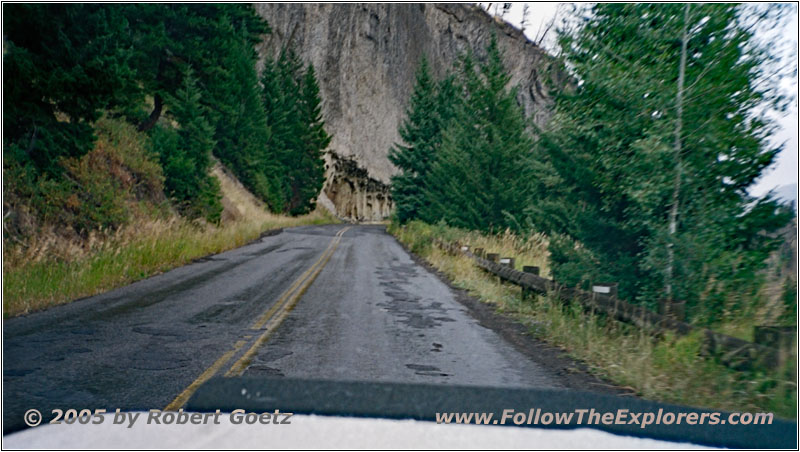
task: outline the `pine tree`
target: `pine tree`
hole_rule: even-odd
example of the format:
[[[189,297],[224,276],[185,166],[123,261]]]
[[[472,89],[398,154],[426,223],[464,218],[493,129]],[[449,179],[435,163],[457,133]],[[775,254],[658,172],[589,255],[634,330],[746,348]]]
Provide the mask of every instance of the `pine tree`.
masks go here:
[[[280,184],[281,170],[280,162],[268,152],[268,145],[271,139],[255,68],[256,54],[245,33],[231,42],[223,65],[212,92],[212,100],[215,107],[216,131],[215,138],[217,142],[214,154],[237,174],[245,186],[266,203],[274,211],[281,211],[285,202]]]
[[[275,183],[276,197],[281,201],[271,204],[274,212],[287,212],[292,201],[294,184],[292,180],[296,173],[292,168],[302,166],[296,157],[302,141],[300,136],[298,95],[299,87],[297,80],[300,63],[292,50],[283,49],[275,61],[266,60],[262,76],[262,87],[261,98],[269,133],[269,137],[264,151],[279,169],[280,174]]]
[[[214,223],[219,222],[222,209],[220,188],[217,180],[209,174],[211,163],[211,154],[215,144],[213,138],[214,130],[207,120],[206,108],[200,102],[201,94],[191,68],[184,72],[184,84],[169,101],[170,115],[178,124],[177,140],[168,136],[169,132],[160,133],[159,139],[166,141],[160,145],[160,155],[165,177],[165,188],[168,195],[175,200],[183,213],[190,217],[202,217]]]
[[[427,58],[422,56],[417,70],[415,87],[410,99],[405,118],[398,131],[403,142],[397,144],[389,151],[389,160],[402,172],[392,177],[391,184],[397,219],[402,223],[419,217],[428,204],[423,191],[428,173],[442,142],[443,132],[453,115],[452,109],[444,109],[446,105],[453,106],[458,93],[451,77],[442,82],[442,87],[438,88],[431,74]],[[451,96],[443,99],[442,95]]]
[[[431,223],[442,219],[454,226],[485,231],[508,228],[521,229],[526,207],[535,193],[539,179],[534,162],[533,140],[526,130],[526,121],[522,110],[515,100],[516,90],[507,88],[510,78],[503,66],[501,53],[493,36],[488,48],[486,61],[477,67],[471,55],[462,57],[459,78],[465,100],[455,105],[455,116],[444,133],[441,147],[427,177],[424,192],[428,202],[422,218]]]
[[[299,97],[298,102],[299,118],[297,135],[301,137],[300,146],[292,179],[292,201],[289,206],[289,213],[293,215],[303,214],[313,210],[316,198],[322,188],[324,180],[324,167],[323,152],[332,139],[325,130],[321,110],[321,101],[319,88],[313,66],[309,64],[306,69],[299,87]]]
[[[275,61],[266,61],[262,76],[262,100],[270,135],[266,150],[280,165],[281,170],[280,187],[283,202],[277,211],[284,212],[294,215],[305,213],[314,208],[314,202],[322,187],[324,180],[324,169],[323,152],[330,142],[331,138],[325,131],[321,111],[321,100],[313,66],[309,65],[305,71],[297,54],[291,48],[284,48]]]
[[[563,246],[550,246],[556,278],[569,283],[609,278],[620,282],[621,295],[655,304],[658,297],[683,299],[701,315],[710,319],[721,312],[733,293],[743,302],[758,287],[754,276],[772,246],[764,234],[786,223],[788,217],[769,199],[753,200],[745,190],[773,160],[777,150],[768,146],[769,123],[753,111],[755,106],[772,98],[770,92],[758,86],[764,56],[753,47],[752,33],[739,24],[737,6],[725,4],[688,5],[672,4],[603,4],[593,7],[591,20],[573,34],[561,36],[561,48],[579,84],[574,90],[560,94],[551,127],[542,141],[566,186],[555,198],[562,204],[561,225],[551,224],[552,231],[567,234]]]
[[[135,98],[138,87],[135,71],[130,67],[131,49],[125,35],[125,16],[122,9],[100,4],[4,4],[3,25],[3,139],[4,157],[28,166],[37,174],[58,177],[63,171],[60,161],[62,157],[80,157],[91,148],[95,140],[91,123],[99,119],[105,109],[125,107]]]

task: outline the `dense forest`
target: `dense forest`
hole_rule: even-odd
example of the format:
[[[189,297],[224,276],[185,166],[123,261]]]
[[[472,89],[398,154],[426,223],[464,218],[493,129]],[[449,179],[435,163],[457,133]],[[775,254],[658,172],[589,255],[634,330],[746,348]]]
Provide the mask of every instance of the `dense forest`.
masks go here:
[[[594,281],[619,281],[620,296],[653,308],[661,301],[684,300],[691,320],[709,325],[731,311],[745,312],[763,287],[765,262],[781,240],[774,234],[794,217],[793,211],[770,197],[752,198],[746,190],[774,160],[780,149],[770,145],[771,122],[760,105],[778,106],[781,97],[765,79],[766,53],[755,43],[752,28],[742,24],[739,6],[724,4],[600,4],[591,8],[591,19],[559,34],[561,67],[572,76],[570,85],[552,88],[555,101],[553,117],[543,129],[526,120],[516,100],[495,39],[480,62],[469,52],[442,80],[435,80],[426,61],[422,59],[405,119],[399,130],[402,140],[391,150],[390,159],[402,172],[392,179],[397,222],[419,220],[486,232],[546,233],[549,238],[550,266],[557,281],[586,288]],[[786,298],[793,318],[794,296]]]
[[[218,223],[222,209],[219,182],[208,173],[215,156],[274,212],[295,215],[311,211],[324,179],[323,150],[330,141],[321,117],[319,90],[313,66],[305,66],[288,47],[274,60],[268,59],[260,77],[256,70],[257,55],[253,47],[270,31],[269,25],[247,4],[15,4],[4,6],[3,186],[6,216],[4,236],[24,237],[47,225],[60,226],[84,235],[94,230],[113,229],[125,223],[129,215],[126,198],[166,198],[169,205],[186,218]],[[108,170],[126,173],[124,177],[104,178],[102,161]]]

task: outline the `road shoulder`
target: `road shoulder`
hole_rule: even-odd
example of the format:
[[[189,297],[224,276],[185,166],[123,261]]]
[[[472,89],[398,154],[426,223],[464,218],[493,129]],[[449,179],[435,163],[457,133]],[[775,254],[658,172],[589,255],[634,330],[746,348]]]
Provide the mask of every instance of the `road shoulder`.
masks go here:
[[[629,397],[637,397],[631,388],[621,387],[592,374],[586,364],[569,356],[564,350],[532,336],[527,327],[509,315],[497,311],[491,306],[470,295],[466,290],[455,287],[446,275],[407,248],[404,244],[392,236],[414,262],[424,268],[447,286],[453,293],[456,300],[468,310],[469,314],[483,326],[492,330],[513,346],[516,350],[554,374],[566,388]]]

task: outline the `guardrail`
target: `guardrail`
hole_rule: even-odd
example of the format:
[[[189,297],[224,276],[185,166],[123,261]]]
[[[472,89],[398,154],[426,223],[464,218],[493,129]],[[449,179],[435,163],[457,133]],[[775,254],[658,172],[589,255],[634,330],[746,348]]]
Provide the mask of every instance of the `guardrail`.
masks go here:
[[[468,245],[452,244],[436,239],[435,244],[450,254],[462,254],[474,260],[478,267],[497,276],[503,280],[520,286],[523,290],[523,296],[530,292],[541,294],[553,294],[559,299],[566,302],[575,301],[581,303],[586,310],[602,313],[617,320],[659,333],[671,331],[679,335],[685,335],[699,330],[704,338],[703,353],[716,357],[726,366],[740,370],[758,367],[776,368],[785,363],[793,347],[794,339],[787,340],[783,337],[778,339],[779,348],[759,344],[722,334],[706,328],[700,328],[679,320],[672,316],[658,314],[643,307],[631,304],[616,297],[616,288],[611,283],[603,286],[609,286],[608,294],[584,291],[564,285],[538,275],[538,268],[525,266],[526,272],[514,269],[514,258],[501,257],[496,253],[486,253],[482,248],[476,248],[473,254]]]

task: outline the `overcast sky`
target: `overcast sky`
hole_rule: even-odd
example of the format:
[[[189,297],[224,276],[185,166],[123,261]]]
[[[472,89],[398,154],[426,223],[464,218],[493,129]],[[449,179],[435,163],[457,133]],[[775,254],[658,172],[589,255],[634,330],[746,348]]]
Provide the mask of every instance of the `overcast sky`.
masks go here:
[[[797,77],[792,78],[782,78],[779,83],[794,95],[794,102],[786,116],[775,112],[774,116],[781,128],[774,138],[776,143],[785,143],[783,151],[779,155],[772,167],[765,171],[763,175],[750,190],[751,194],[758,196],[765,194],[771,189],[788,184],[797,184],[798,178],[798,112],[797,103],[798,95]],[[559,2],[537,2],[523,3],[512,3],[510,10],[503,15],[503,19],[521,29],[524,6],[528,6],[527,22],[525,28],[525,33],[532,41],[537,41],[556,15],[560,16],[557,21],[566,14],[566,4],[559,8]],[[797,59],[798,25],[797,8],[795,4],[793,17],[785,23],[783,27],[769,36],[770,42],[777,40],[779,46],[793,51],[785,53],[786,62],[797,69]],[[479,4],[485,9],[489,7],[492,14],[501,15],[503,3],[490,3],[484,2]],[[551,49],[554,45],[553,37],[556,24],[545,37],[542,46],[546,49]]]

